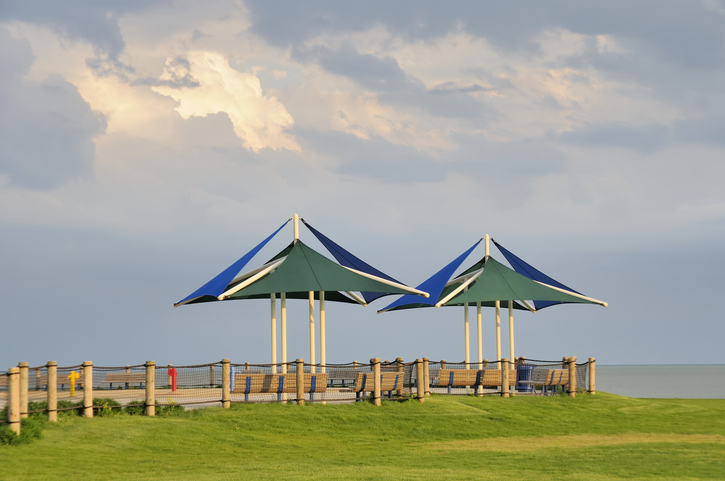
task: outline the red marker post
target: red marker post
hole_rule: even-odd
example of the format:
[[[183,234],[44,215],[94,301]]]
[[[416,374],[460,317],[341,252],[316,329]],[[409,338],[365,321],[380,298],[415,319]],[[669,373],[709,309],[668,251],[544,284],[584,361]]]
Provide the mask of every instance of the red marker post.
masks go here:
[[[168,370],[168,375],[170,379],[171,382],[172,392],[175,392],[177,388],[177,371],[174,367],[170,367]]]

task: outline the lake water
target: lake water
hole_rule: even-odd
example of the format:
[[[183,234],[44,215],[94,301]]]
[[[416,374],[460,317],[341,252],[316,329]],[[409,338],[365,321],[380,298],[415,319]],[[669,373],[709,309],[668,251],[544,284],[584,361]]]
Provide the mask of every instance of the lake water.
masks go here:
[[[616,366],[596,365],[596,390],[630,397],[645,398],[725,398],[725,365],[626,365]]]

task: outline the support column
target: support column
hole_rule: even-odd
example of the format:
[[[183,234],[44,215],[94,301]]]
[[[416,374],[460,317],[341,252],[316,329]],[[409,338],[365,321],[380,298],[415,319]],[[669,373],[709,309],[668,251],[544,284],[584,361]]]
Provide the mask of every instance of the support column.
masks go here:
[[[146,415],[151,416],[155,416],[155,370],[156,366],[155,361],[147,361],[145,365],[146,369],[146,411]]]
[[[500,305],[500,301],[496,300],[495,303],[496,328],[496,345],[497,361],[501,361],[501,340]]]
[[[47,383],[46,387],[47,391],[47,404],[48,418],[49,422],[57,422],[57,364],[54,360],[47,363]]]
[[[282,373],[287,373],[287,333],[286,316],[287,312],[286,305],[286,293],[281,293],[281,349]]]
[[[277,345],[276,322],[276,298],[275,293],[270,293],[271,309],[271,365],[271,372],[276,375],[277,369]]]
[[[321,372],[326,374],[326,336],[325,313],[325,295],[324,291],[320,291],[319,294],[320,320],[320,352]]]
[[[221,360],[222,366],[222,398],[221,402],[223,408],[230,408],[231,381],[231,372],[230,359],[225,359]]]
[[[304,366],[303,359],[299,358],[296,361],[296,386],[297,404],[301,406],[304,405]]]
[[[416,369],[416,378],[417,382],[416,397],[419,402],[423,403],[425,399],[425,391],[424,380],[425,376],[423,367],[423,363],[422,359],[416,359],[415,363]]]
[[[509,325],[509,329],[510,359],[515,361],[514,344],[514,328],[513,305],[513,301],[509,299],[508,303]]]
[[[478,369],[481,370],[482,368],[483,353],[482,336],[482,317],[481,302],[477,302],[477,334],[478,340],[477,338],[478,344]]]
[[[577,382],[576,377],[576,356],[574,356],[569,358],[569,362],[568,367],[569,371],[569,378],[568,389],[570,397],[574,398],[576,395]]]
[[[502,397],[509,397],[509,362],[507,358],[502,359],[500,364],[502,371]]]
[[[589,394],[595,395],[594,394],[596,393],[595,382],[595,358],[589,358],[589,390],[588,388]]]
[[[380,358],[374,358],[370,360],[373,376],[373,404],[376,406],[381,406],[381,397]]]
[[[19,372],[19,400],[20,404],[19,406],[20,418],[23,419],[28,418],[28,390],[29,368],[27,362],[21,362],[18,364]]]
[[[315,329],[314,306],[314,292],[309,290],[309,326],[310,348],[310,365],[311,363],[310,372],[315,373],[315,366],[316,361],[315,350]]]
[[[20,436],[21,429],[20,412],[20,382],[19,377],[20,369],[17,367],[12,367],[7,371],[9,393],[8,406],[8,410],[7,410],[10,429]]]
[[[84,401],[84,416],[88,418],[92,418],[94,413],[93,412],[93,364],[90,360],[83,363],[83,379]]]
[[[464,331],[465,353],[465,369],[470,369],[470,348],[469,325],[469,314],[468,303],[464,303]]]

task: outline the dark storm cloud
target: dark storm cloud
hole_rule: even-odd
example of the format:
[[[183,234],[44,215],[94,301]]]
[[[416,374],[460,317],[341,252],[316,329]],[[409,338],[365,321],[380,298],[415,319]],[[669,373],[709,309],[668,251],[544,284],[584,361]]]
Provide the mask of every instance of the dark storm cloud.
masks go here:
[[[88,176],[92,171],[95,154],[94,137],[105,131],[106,124],[103,116],[93,111],[80,95],[76,87],[59,75],[52,75],[40,82],[27,81],[23,79],[34,59],[28,41],[14,39],[6,29],[0,28],[0,63],[3,67],[0,71],[0,173],[7,177],[11,184],[32,189],[50,189],[78,178]]]

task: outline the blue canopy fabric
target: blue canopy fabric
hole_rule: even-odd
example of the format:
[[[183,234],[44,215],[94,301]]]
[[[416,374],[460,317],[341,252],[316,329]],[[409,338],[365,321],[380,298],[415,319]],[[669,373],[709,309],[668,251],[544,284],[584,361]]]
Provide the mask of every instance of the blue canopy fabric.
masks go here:
[[[552,286],[582,295],[580,292],[574,290],[550,277],[532,266],[521,259],[492,239],[493,242],[517,273],[536,281]],[[534,300],[535,309],[539,310],[554,305],[568,303],[563,301],[538,301]]]
[[[230,266],[201,287],[185,298],[174,304],[174,307],[194,302],[199,302],[209,300],[215,300],[225,289],[235,277],[260,250],[281,230],[289,223],[289,219],[274,232],[246,254],[239,259]],[[212,296],[215,299],[207,299]]]
[[[399,281],[384,273],[360,259],[334,242],[312,226],[303,219],[301,219],[305,225],[327,249],[341,265],[367,273],[399,284],[404,284]],[[361,292],[362,297],[369,303],[383,296],[390,295],[386,292]],[[414,297],[419,298],[416,294]]]
[[[421,298],[420,296],[408,294],[404,295],[386,307],[378,311],[378,313],[390,310],[403,305],[416,303],[422,306],[434,306],[437,302],[447,283],[462,263],[479,244],[484,239],[481,239],[462,254],[415,288],[430,293],[430,298]]]

